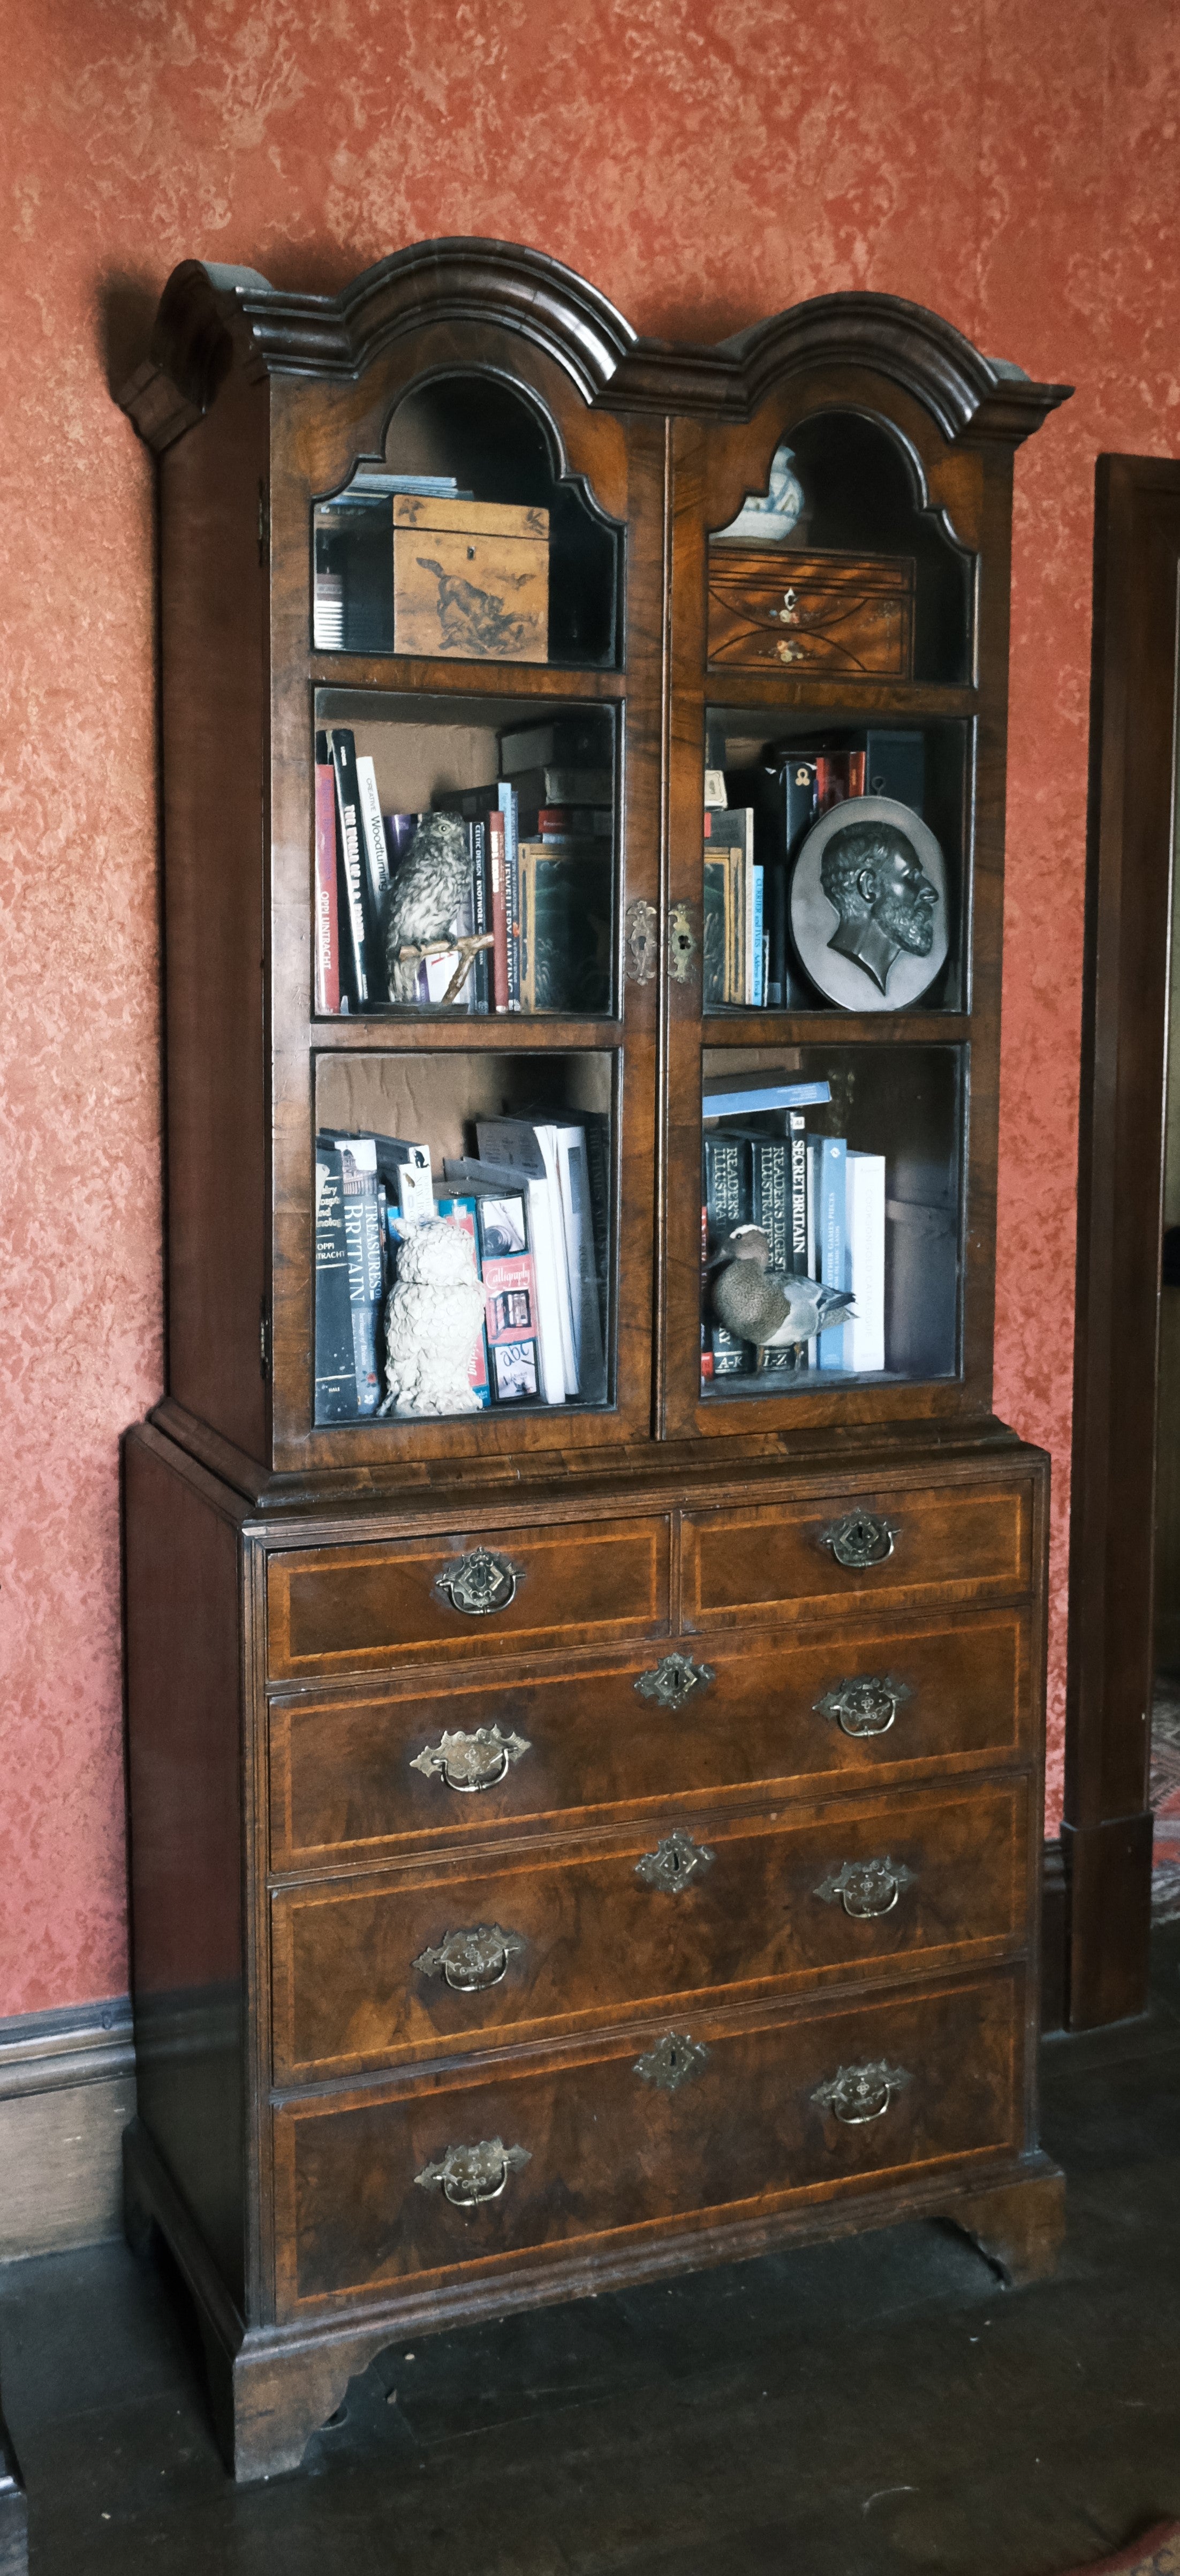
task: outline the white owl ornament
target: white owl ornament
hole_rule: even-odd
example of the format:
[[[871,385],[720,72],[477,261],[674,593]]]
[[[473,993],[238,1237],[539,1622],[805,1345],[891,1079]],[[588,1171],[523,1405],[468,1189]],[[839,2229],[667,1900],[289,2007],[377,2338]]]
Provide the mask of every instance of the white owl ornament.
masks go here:
[[[388,1297],[386,1312],[386,1381],[396,1412],[419,1415],[451,1415],[479,1409],[479,1399],[468,1379],[483,1320],[485,1298],[477,1276],[473,1240],[459,1224],[441,1219],[422,1223],[406,1236],[399,1247],[397,1279]]]

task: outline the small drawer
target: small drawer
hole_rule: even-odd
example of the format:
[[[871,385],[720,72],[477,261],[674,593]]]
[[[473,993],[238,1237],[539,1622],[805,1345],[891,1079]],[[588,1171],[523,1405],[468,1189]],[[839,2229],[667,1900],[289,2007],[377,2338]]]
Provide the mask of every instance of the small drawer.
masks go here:
[[[811,2197],[829,2204],[869,2186],[1015,2152],[1023,2142],[1020,2104],[1025,2055],[1023,1982],[1017,1970],[819,2011],[771,2005],[728,2013],[690,2008],[570,2051],[453,2071],[443,2088],[435,2074],[405,2078],[375,2094],[301,2096],[276,2108],[274,2136],[279,2316],[288,2320],[313,2304],[367,2291],[375,2294],[492,2265],[498,2282],[562,2262],[567,2250],[629,2230],[630,2241],[713,2224],[725,2213],[756,2220]]]
[[[618,1522],[588,1522],[485,1533],[460,1532],[351,1547],[328,1547],[273,1554],[268,1563],[268,1667],[275,1678],[293,1678],[412,1662],[453,1664],[502,1655],[509,1638],[518,1653],[545,1644],[660,1636],[668,1628],[670,1524],[667,1517]]]
[[[1008,1486],[985,1482],[904,1491],[872,1490],[837,1503],[828,1498],[683,1515],[682,1626],[690,1633],[702,1628],[829,1615],[837,1601],[864,1607],[884,1597],[899,1610],[920,1610],[951,1602],[982,1603],[1028,1592],[1032,1569],[1032,1484],[1023,1480]]]
[[[592,2026],[772,1984],[789,1991],[823,1979],[881,1976],[907,1965],[932,1973],[1000,1957],[1027,1938],[1029,1784],[1020,1779],[958,1794],[841,1802],[822,1811],[704,1816],[663,1831],[668,1819],[553,1861],[548,1844],[533,1859],[514,1848],[476,1873],[417,1866],[390,1879],[284,1889],[273,1898],[274,2079],[280,2084],[349,2076],[409,2059]]]
[[[739,668],[794,667],[850,677],[910,677],[913,657],[914,560],[907,557],[858,557],[834,552],[806,555],[778,549],[725,544],[710,548],[708,583],[708,655],[711,664]]]
[[[649,1649],[586,1659],[557,1680],[521,1667],[497,1679],[424,1677],[346,1699],[277,1699],[270,1710],[271,1860],[276,1871],[304,1869],[465,1841],[618,1809],[795,1781],[814,1789],[916,1779],[1022,1758],[1031,1742],[1033,1688],[1028,1611],[1011,1608],[926,1621],[840,1623],[825,1630],[692,1640],[692,1651]],[[444,1738],[482,1735],[485,1787],[448,1786],[463,1773],[444,1756]]]

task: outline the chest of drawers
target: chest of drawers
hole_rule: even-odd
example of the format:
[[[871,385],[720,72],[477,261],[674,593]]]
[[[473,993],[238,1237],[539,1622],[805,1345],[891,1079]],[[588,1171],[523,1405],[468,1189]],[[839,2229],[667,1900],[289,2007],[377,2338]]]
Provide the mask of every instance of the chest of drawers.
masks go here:
[[[163,2226],[198,2304],[223,2436],[239,2476],[292,2466],[356,2369],[395,2335],[907,2213],[955,2215],[1012,2274],[1047,2260],[1059,2222],[1059,2180],[1035,2145],[1033,2009],[1039,1848],[1044,1460],[1015,1444],[906,1462],[885,1480],[750,1474],[745,1484],[659,1481],[471,1510],[262,1519],[155,1430],[129,1442],[131,1764],[140,2120],[127,2145],[132,2221]]]

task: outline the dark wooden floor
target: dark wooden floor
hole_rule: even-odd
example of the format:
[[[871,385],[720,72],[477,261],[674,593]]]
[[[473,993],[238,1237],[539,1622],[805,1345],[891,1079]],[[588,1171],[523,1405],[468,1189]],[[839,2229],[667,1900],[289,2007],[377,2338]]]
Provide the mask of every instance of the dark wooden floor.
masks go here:
[[[28,2483],[33,2576],[129,2576],[167,2566],[170,2576],[370,2576],[673,2576],[878,2576],[936,2568],[941,2576],[1048,2576],[1104,2553],[1180,2507],[1180,1923],[1157,1935],[1153,2005],[1144,2021],[1046,2047],[1046,2139],[1070,2176],[1070,2232],[1064,2264],[1052,2285],[1006,2293],[967,2244],[929,2224],[809,2250],[388,2351],[351,2390],[342,2420],[318,2437],[302,2474],[238,2493],[224,2477],[211,2441],[188,2323],[171,2282],[115,2246],[0,2269],[0,2369],[7,2412]]]

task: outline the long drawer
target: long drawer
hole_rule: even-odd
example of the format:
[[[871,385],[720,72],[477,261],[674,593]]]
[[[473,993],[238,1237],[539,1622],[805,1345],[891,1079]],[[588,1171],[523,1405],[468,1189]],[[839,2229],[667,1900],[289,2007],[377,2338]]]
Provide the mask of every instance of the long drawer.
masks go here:
[[[415,1662],[454,1664],[502,1656],[507,1640],[518,1654],[545,1644],[661,1636],[669,1626],[670,1517],[663,1515],[644,1519],[566,1524],[472,1534],[463,1532],[363,1545],[322,1547],[277,1553],[269,1559],[267,1578],[268,1665],[274,1678],[301,1678]]]
[[[691,1672],[654,1649],[583,1658],[557,1681],[523,1666],[499,1678],[418,1676],[361,1696],[276,1699],[270,1711],[271,1863],[278,1872],[456,1842],[645,1803],[793,1781],[851,1788],[1012,1760],[1030,1745],[1033,1694],[1028,1613],[1010,1608],[931,1620],[846,1622],[825,1631],[692,1641]]]
[[[515,2261],[559,2261],[565,2248],[629,2229],[655,2236],[737,2215],[758,2218],[808,2196],[830,2200],[860,2188],[1020,2149],[1025,2040],[1022,1981],[1018,1971],[817,2011],[768,2006],[740,2014],[694,2011],[542,2060],[528,2056],[452,2073],[444,2087],[425,2074],[364,2094],[303,2096],[276,2107],[274,2129],[279,2315],[288,2319],[310,2304],[474,2269],[510,2276]]]
[[[985,1481],[912,1490],[874,1489],[841,1501],[801,1500],[769,1505],[736,1504],[724,1512],[685,1512],[682,1517],[682,1624],[685,1631],[822,1617],[840,1603],[864,1611],[885,1600],[897,1611],[921,1611],[954,1602],[982,1604],[1025,1594],[1032,1583],[1032,1479],[1021,1478],[1008,1485]]]
[[[273,2064],[279,2084],[350,2075],[407,2059],[591,2025],[771,1984],[790,1990],[824,1978],[883,1975],[907,1966],[932,1971],[1000,1956],[1026,1937],[1029,1782],[1019,1777],[979,1788],[799,1810],[694,1817],[692,1829],[631,1831],[554,1859],[550,1845],[517,1846],[483,1869],[412,1866],[378,1880],[280,1889],[272,1901]]]

